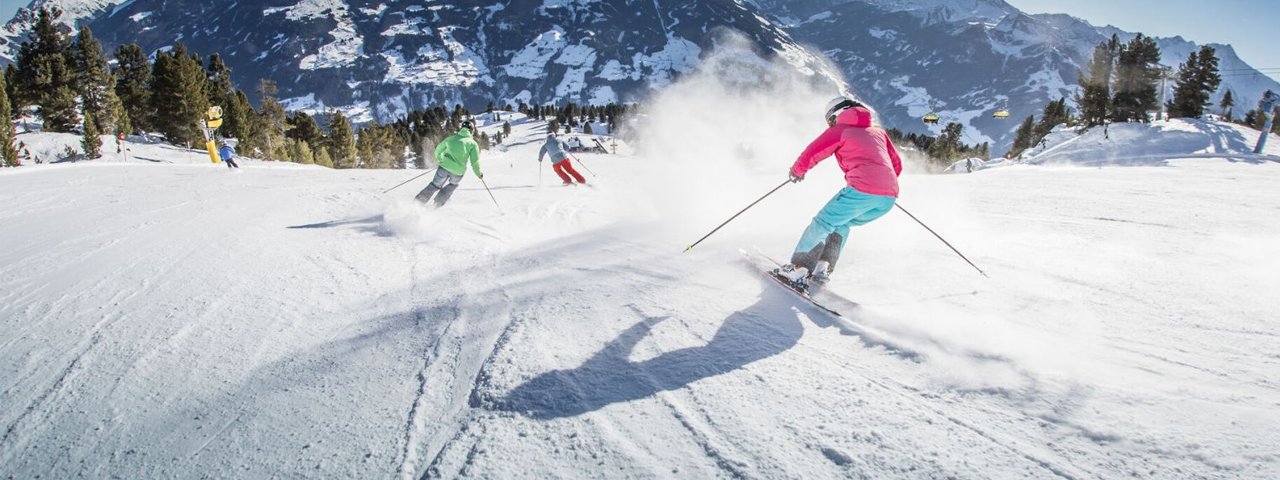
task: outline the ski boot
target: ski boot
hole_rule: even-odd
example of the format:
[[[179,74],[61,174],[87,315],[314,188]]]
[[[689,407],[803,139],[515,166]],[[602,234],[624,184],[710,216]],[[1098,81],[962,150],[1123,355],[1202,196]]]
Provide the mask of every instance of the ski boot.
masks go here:
[[[801,293],[807,294],[809,285],[807,281],[809,277],[809,271],[806,267],[789,264],[787,264],[773,270],[772,274],[793,289]]]
[[[830,278],[830,263],[824,259],[817,262],[814,270],[809,278],[809,282],[816,286],[821,286],[826,284]]]

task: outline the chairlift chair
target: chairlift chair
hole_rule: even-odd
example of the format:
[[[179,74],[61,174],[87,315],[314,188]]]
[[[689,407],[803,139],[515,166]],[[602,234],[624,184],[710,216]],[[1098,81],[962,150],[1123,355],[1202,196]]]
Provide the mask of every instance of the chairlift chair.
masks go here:
[[[1010,117],[1010,113],[1008,109],[1008,102],[1009,101],[1005,100],[1000,103],[1000,107],[992,114],[992,118],[1003,119]]]

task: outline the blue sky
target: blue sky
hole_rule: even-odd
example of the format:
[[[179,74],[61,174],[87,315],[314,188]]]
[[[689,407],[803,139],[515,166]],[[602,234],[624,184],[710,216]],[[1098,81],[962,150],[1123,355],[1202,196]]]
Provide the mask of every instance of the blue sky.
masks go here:
[[[1280,3],[1272,0],[1005,0],[1028,13],[1067,13],[1084,19],[1096,25],[1110,24],[1125,30],[1156,36],[1180,35],[1187,39],[1201,43],[1211,42],[1231,44],[1245,61],[1258,68],[1278,67],[1274,72],[1280,72],[1280,46],[1277,42],[1276,26],[1280,24]],[[19,7],[28,4],[30,0],[0,0],[0,18],[8,20]]]
[[[1254,67],[1260,69],[1273,68],[1271,76],[1280,80],[1280,45],[1277,41],[1276,27],[1280,24],[1280,3],[1272,0],[1005,0],[1010,4],[1028,13],[1066,13],[1086,20],[1095,25],[1112,25],[1124,30],[1162,37],[1178,35],[1198,43],[1222,43],[1232,45],[1240,57]]]

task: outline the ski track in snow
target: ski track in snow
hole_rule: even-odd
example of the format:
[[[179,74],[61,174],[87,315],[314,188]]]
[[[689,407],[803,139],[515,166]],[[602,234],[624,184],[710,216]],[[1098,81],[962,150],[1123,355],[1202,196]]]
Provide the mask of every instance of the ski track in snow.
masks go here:
[[[172,163],[106,161],[0,171],[0,243],[0,406],[0,476],[435,478],[591,477],[662,478],[1109,478],[1130,477],[1270,478],[1280,474],[1280,396],[1277,303],[1262,293],[1280,285],[1272,257],[1280,230],[1266,220],[1280,205],[1270,191],[1280,176],[1277,163],[1188,158],[1177,151],[1146,167],[1015,166],[960,176],[904,177],[903,202],[993,274],[984,282],[916,225],[895,215],[855,231],[831,290],[859,303],[839,306],[848,318],[834,320],[771,283],[736,252],[754,245],[779,257],[838,183],[812,180],[743,217],[689,254],[679,249],[712,225],[683,221],[653,202],[654,188],[667,172],[626,156],[584,155],[591,187],[564,187],[536,161],[538,124],[516,121],[507,149],[487,152],[482,162],[499,208],[470,175],[443,210],[418,206],[409,200],[424,181],[379,194],[416,172],[336,171],[247,160],[242,174],[203,164],[203,153],[135,143],[134,154]],[[78,136],[23,136],[37,148],[79,141]],[[773,177],[718,195],[746,199]],[[813,176],[837,175],[826,163]]]

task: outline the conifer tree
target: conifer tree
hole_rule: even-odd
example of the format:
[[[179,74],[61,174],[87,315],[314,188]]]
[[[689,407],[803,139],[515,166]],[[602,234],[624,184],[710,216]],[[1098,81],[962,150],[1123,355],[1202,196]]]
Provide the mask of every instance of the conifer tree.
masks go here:
[[[9,101],[14,118],[21,116],[22,111],[22,107],[18,99],[22,95],[18,90],[19,86],[19,82],[16,65],[12,62],[5,66],[4,79],[6,86],[6,94]]]
[[[1034,116],[1028,115],[1016,130],[1014,139],[1009,153],[1011,157],[1015,157],[1033,145],[1032,137],[1035,125]]]
[[[348,121],[341,111],[333,111],[328,126],[330,131],[329,136],[329,147],[333,162],[334,168],[352,168],[356,166],[357,156],[354,133]]]
[[[1077,103],[1080,107],[1082,124],[1085,128],[1104,124],[1109,117],[1111,101],[1111,85],[1115,62],[1120,46],[1118,36],[1113,35],[1111,39],[1096,46],[1092,57],[1087,67],[1080,72],[1078,81],[1083,88],[1083,92],[1077,99]]]
[[[1115,84],[1112,105],[1111,120],[1118,122],[1140,121],[1145,122],[1149,120],[1148,113],[1159,108],[1158,86],[1162,73],[1159,66],[1160,50],[1154,39],[1139,33],[1129,43],[1122,47],[1118,55],[1115,70]]]
[[[313,152],[307,142],[295,139],[287,139],[289,156],[289,160],[295,163],[304,164],[315,164]]]
[[[80,98],[82,111],[92,115],[95,120],[95,128],[100,131],[113,131],[118,115],[119,103],[115,96],[115,79],[111,74],[101,44],[94,37],[90,27],[82,26],[71,48],[71,58],[74,69],[75,89]]]
[[[359,129],[356,139],[356,149],[358,160],[357,165],[361,168],[371,169],[376,168],[380,168],[375,157],[375,135],[371,126]]]
[[[287,138],[299,140],[305,142],[313,149],[321,145],[324,141],[324,133],[319,127],[314,118],[304,112],[297,112],[287,118],[287,122],[288,128],[285,133]]]
[[[231,69],[227,67],[218,53],[214,53],[209,56],[205,70],[208,88],[209,100],[215,103],[225,100],[229,95],[233,95],[235,90],[231,77]]]
[[[1217,89],[1221,82],[1221,77],[1218,72],[1218,62],[1215,49],[1206,45],[1201,47],[1199,51],[1190,53],[1187,61],[1180,65],[1175,86],[1173,98],[1167,105],[1172,116],[1194,118],[1201,117],[1212,102],[1212,95]]]
[[[279,153],[285,149],[285,132],[287,117],[283,107],[276,100],[274,95],[278,92],[275,82],[263,78],[259,83],[257,91],[261,104],[258,113],[251,122],[253,129],[250,133],[251,146],[261,151],[264,157],[270,159],[278,159],[284,156]],[[317,153],[325,149],[312,147]]]
[[[1219,106],[1224,110],[1222,110],[1224,118],[1228,121],[1233,121],[1232,108],[1235,104],[1234,96],[1231,90],[1227,90],[1224,94]]]
[[[17,91],[23,94],[10,102],[19,109],[29,105],[36,105],[36,113],[41,117],[46,131],[61,132],[70,132],[76,124],[74,73],[68,57],[70,42],[66,34],[54,21],[61,16],[61,10],[42,8],[37,14],[36,21],[29,34],[30,40],[21,44],[16,58],[18,86]]]
[[[327,168],[335,168],[328,148],[321,148],[314,151],[314,163],[317,165],[323,166]]]
[[[226,96],[223,104],[224,122],[218,131],[225,137],[240,139],[246,139],[250,137],[251,125],[251,116],[254,112],[245,92],[237,89],[233,94]]]
[[[1027,147],[1033,146],[1050,133],[1056,127],[1067,122],[1070,115],[1065,103],[1065,98],[1061,98],[1057,101],[1051,101],[1046,105],[1040,121],[1033,130],[1033,134]]]
[[[960,151],[961,146],[959,140],[963,130],[963,125],[955,122],[951,122],[944,127],[942,135],[931,145],[927,153],[932,158],[943,163],[948,163],[956,158]]]
[[[249,115],[252,108],[244,92],[236,89],[231,77],[231,70],[223,61],[221,55],[215,53],[210,55],[205,66],[206,83],[209,102],[222,108],[224,116],[224,123],[219,129],[219,133],[225,137],[244,139],[248,137],[251,127],[249,123]]]
[[[200,122],[205,116],[209,106],[205,85],[206,81],[202,63],[198,57],[188,55],[184,45],[180,43],[169,53],[157,53],[152,78],[152,105],[154,109],[152,124],[173,144],[191,146],[203,143],[203,135],[200,129]]]
[[[91,160],[101,158],[101,148],[102,142],[99,130],[97,128],[92,112],[85,110],[83,113],[83,124],[82,122],[83,134],[81,144],[86,158]]]
[[[112,72],[116,79],[115,92],[128,118],[128,122],[135,130],[148,131],[153,130],[151,122],[153,115],[151,104],[151,88],[152,62],[139,46],[135,44],[119,45],[114,54],[116,64]]]
[[[20,159],[15,143],[16,134],[12,119],[12,111],[10,105],[6,78],[0,76],[0,167],[9,166],[16,166],[20,165]]]
[[[1244,119],[1241,121],[1246,125],[1253,128],[1262,129],[1262,125],[1258,121],[1258,110],[1250,110],[1244,112]]]

